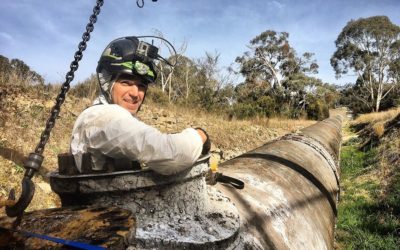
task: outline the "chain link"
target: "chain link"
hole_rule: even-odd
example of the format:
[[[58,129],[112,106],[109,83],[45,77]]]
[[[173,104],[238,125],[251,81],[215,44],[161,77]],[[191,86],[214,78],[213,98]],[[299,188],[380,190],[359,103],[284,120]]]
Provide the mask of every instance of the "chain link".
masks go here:
[[[50,136],[51,131],[55,124],[57,118],[60,112],[61,106],[65,100],[66,94],[70,88],[70,84],[74,78],[74,74],[79,66],[79,62],[83,56],[83,51],[87,48],[87,43],[90,38],[90,34],[94,29],[94,23],[96,23],[100,10],[104,3],[104,0],[97,0],[96,5],[93,9],[93,14],[89,17],[89,22],[86,26],[86,30],[82,36],[82,41],[78,45],[78,51],[76,51],[74,55],[74,59],[70,65],[70,71],[66,74],[65,81],[61,87],[61,91],[56,98],[56,103],[52,108],[50,116],[46,122],[46,126],[43,132],[42,132],[40,140],[35,150],[35,153],[42,155],[46,144]]]

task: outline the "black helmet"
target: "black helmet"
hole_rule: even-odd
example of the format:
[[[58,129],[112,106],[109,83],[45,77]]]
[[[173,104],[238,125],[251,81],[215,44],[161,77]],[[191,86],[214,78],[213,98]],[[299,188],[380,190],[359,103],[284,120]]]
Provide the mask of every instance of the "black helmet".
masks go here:
[[[120,73],[141,76],[147,84],[155,81],[157,77],[157,73],[154,66],[154,61],[158,56],[158,48],[150,44],[140,40],[136,37],[132,36],[130,37],[125,37],[114,40],[106,47],[100,58],[96,71],[98,73],[106,73],[113,76],[117,76]]]
[[[104,50],[101,56],[96,70],[98,77],[101,91],[108,102],[111,102],[111,89],[114,82],[120,74],[125,74],[140,76],[145,84],[153,83],[157,77],[157,72],[155,71],[154,60],[159,58],[158,48],[148,43],[141,41],[136,37],[131,36],[129,37],[124,37],[113,40]]]

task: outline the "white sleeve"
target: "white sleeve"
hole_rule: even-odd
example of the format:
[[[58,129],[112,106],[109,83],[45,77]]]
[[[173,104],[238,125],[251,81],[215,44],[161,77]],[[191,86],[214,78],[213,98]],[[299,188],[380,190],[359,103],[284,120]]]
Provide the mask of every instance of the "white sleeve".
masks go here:
[[[159,173],[167,175],[176,173],[191,166],[197,160],[201,153],[203,143],[200,136],[197,131],[191,128],[185,129],[181,133],[173,134],[165,134],[133,117],[128,111],[117,105],[97,105],[86,110],[78,117],[73,130],[71,144],[71,152],[74,154],[79,170],[83,152],[89,152],[96,155],[101,154],[116,158],[126,158],[138,161],[145,164],[150,168]]]

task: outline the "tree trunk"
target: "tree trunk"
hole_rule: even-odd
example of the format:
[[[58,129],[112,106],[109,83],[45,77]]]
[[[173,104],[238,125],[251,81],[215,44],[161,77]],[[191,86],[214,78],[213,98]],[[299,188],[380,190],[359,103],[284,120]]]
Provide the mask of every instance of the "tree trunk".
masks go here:
[[[166,86],[164,74],[163,69],[162,63],[160,63],[160,68],[161,82],[161,86],[162,92],[165,92],[165,86]]]
[[[169,88],[168,97],[169,103],[171,103],[171,99],[172,87],[172,83],[171,85],[172,79],[172,75],[173,71],[171,71],[170,75],[168,77],[168,82]]]
[[[189,69],[187,69],[186,72],[185,76],[186,90],[186,95],[185,99],[187,100],[189,96],[189,90],[190,92],[189,85]]]
[[[379,112],[380,104],[381,100],[379,99],[377,99],[376,103],[375,112]]]

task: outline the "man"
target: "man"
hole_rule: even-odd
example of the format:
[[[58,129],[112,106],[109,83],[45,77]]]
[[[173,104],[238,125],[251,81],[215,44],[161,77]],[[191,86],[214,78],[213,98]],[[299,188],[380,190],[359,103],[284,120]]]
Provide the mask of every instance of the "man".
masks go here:
[[[208,152],[210,148],[210,142],[204,130],[189,128],[175,134],[165,134],[154,128],[140,121],[136,116],[145,98],[148,85],[156,80],[156,73],[154,65],[154,59],[158,58],[158,49],[150,44],[140,41],[135,37],[124,37],[112,41],[105,49],[98,63],[97,71],[101,92],[94,105],[83,111],[75,123],[72,134],[71,147],[71,152],[74,156],[77,167],[81,172],[83,154],[89,153],[92,161],[93,170],[103,170],[106,162],[106,156],[114,158],[127,158],[133,161],[138,161],[141,165],[145,165],[158,173],[167,175],[176,173],[191,166],[197,160],[200,155]]]

